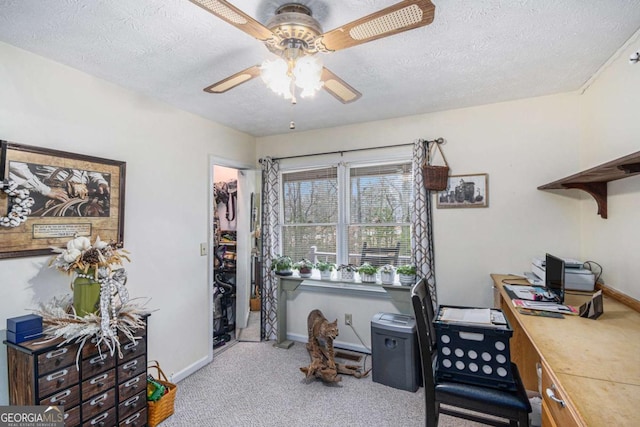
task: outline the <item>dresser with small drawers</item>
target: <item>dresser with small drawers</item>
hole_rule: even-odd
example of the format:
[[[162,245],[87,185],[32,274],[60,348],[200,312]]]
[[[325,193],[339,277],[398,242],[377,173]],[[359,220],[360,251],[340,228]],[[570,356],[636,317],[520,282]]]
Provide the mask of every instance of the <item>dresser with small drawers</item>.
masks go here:
[[[17,344],[7,342],[8,361],[9,399],[11,405],[63,405],[65,413],[65,427],[100,427],[141,427],[147,424],[146,378],[147,368],[147,337],[146,328],[135,331],[135,336],[140,338],[133,342],[121,334],[120,338],[122,358],[116,354],[112,356],[106,347],[99,351],[95,339],[87,341],[78,354],[79,344],[67,344],[60,347],[57,342],[42,343],[42,338]]]

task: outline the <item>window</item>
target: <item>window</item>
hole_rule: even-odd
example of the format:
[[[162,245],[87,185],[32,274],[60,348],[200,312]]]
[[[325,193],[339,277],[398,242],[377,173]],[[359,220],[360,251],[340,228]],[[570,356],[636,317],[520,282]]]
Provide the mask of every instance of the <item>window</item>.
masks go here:
[[[395,265],[406,264],[410,257],[411,241],[411,205],[412,184],[411,163],[404,164],[355,167],[349,168],[350,193],[348,235],[349,263],[357,265],[361,264],[362,249],[366,243],[367,248],[395,248],[399,246],[398,260],[392,260],[387,256],[384,263],[388,262]]]
[[[358,265],[362,263],[363,246],[370,248],[399,248],[397,261],[391,263],[398,265],[409,263],[411,246],[412,171],[410,161],[396,164],[343,165],[282,173],[282,242],[283,254],[291,256],[294,261],[305,258],[334,262],[338,264],[351,264]]]
[[[283,189],[282,194],[283,201],[282,240],[283,255],[289,255],[295,262],[303,258],[311,258],[310,252],[313,246],[319,253],[324,254],[321,259],[331,262],[337,262],[336,258],[338,214],[338,180],[337,167],[322,168],[282,174]]]

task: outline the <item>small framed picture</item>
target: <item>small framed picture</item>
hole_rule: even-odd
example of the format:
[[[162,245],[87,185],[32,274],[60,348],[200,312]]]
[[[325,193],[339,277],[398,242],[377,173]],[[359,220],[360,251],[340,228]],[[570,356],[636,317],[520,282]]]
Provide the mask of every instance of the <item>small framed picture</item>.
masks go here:
[[[477,208],[488,207],[488,174],[483,174],[453,175],[448,177],[448,184],[446,189],[437,193],[436,208]]]

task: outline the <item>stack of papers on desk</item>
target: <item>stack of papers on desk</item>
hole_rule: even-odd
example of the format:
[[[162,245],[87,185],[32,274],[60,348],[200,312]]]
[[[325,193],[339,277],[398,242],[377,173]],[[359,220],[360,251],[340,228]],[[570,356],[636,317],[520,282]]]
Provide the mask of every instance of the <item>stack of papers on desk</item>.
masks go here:
[[[517,299],[513,299],[512,302],[515,307],[520,307],[529,309],[533,310],[546,311],[560,313],[570,315],[578,315],[577,309],[569,305],[543,301],[533,301]]]
[[[546,288],[535,286],[511,285],[504,285],[505,291],[506,289],[508,295],[513,299],[529,300],[538,301],[553,301],[553,296],[549,294]]]

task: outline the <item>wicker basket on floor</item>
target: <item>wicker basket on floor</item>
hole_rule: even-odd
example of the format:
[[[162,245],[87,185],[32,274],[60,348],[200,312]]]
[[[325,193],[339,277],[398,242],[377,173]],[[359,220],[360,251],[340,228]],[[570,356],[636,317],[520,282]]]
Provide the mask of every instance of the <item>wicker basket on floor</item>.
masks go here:
[[[155,368],[157,371],[156,376],[152,375],[156,381],[166,387],[167,391],[158,401],[148,401],[148,427],[155,427],[174,413],[174,406],[177,389],[177,385],[170,382],[160,367],[158,361],[150,361],[148,368]]]

